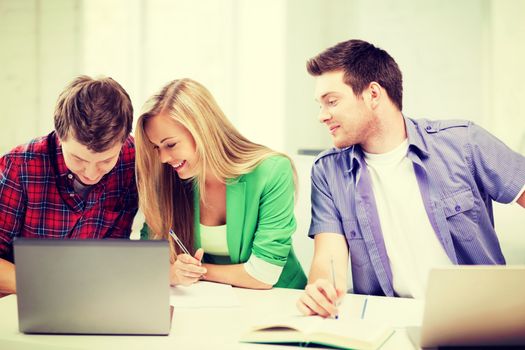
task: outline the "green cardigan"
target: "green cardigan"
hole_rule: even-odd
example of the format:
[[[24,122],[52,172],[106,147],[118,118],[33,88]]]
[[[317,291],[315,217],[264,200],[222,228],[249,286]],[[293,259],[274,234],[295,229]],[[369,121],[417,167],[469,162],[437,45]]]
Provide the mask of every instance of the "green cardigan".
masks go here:
[[[292,243],[292,235],[296,229],[296,222],[294,214],[294,188],[293,173],[290,161],[284,156],[273,156],[263,161],[251,172],[228,182],[226,192],[226,207],[227,241],[231,264],[246,263],[252,254],[263,260],[275,265],[284,266],[279,279],[274,287],[303,289],[306,284],[307,279],[293,250]],[[200,218],[199,209],[199,201],[195,199],[195,249],[201,247],[199,227]]]

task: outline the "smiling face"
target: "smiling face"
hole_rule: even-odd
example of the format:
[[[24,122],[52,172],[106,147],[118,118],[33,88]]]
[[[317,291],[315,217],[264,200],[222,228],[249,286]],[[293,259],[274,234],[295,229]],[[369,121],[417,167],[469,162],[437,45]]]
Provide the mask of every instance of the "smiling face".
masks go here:
[[[104,175],[110,172],[117,163],[123,143],[117,141],[112,147],[105,151],[101,152],[94,152],[90,150],[84,145],[78,142],[74,137],[71,136],[66,139],[61,141],[62,150],[65,163],[68,169],[75,175],[76,179],[85,185],[94,185],[100,181]]]
[[[365,143],[369,135],[374,129],[375,117],[371,109],[368,105],[363,96],[367,93],[367,88],[360,96],[356,96],[351,87],[344,83],[344,71],[330,71],[315,77],[315,99],[320,103],[320,109],[319,120],[327,126],[332,137],[335,147],[342,148],[357,144]]]
[[[197,157],[195,140],[187,129],[183,125],[176,121],[168,114],[162,113],[148,119],[145,123],[144,128],[146,135],[153,146],[157,151],[160,161],[171,165],[181,179],[188,179],[197,175]]]

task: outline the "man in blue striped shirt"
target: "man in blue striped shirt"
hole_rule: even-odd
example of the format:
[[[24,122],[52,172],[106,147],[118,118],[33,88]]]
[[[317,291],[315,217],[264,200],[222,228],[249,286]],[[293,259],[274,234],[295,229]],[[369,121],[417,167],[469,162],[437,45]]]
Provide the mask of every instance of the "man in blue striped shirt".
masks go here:
[[[318,314],[325,317],[336,314],[336,301],[346,293],[348,263],[350,260],[354,293],[418,298],[423,296],[428,272],[432,267],[456,264],[506,264],[494,228],[492,201],[504,203],[516,202],[525,207],[525,157],[513,151],[492,135],[472,122],[461,120],[437,121],[407,118],[402,113],[402,76],[396,61],[385,51],[361,40],[350,40],[331,47],[309,61],[306,68],[316,81],[315,95],[321,107],[319,119],[328,127],[335,147],[318,155],[312,169],[312,218],[309,234],[315,240],[315,252],[308,284],[297,304],[300,311],[307,315]],[[336,272],[332,281],[332,269]]]

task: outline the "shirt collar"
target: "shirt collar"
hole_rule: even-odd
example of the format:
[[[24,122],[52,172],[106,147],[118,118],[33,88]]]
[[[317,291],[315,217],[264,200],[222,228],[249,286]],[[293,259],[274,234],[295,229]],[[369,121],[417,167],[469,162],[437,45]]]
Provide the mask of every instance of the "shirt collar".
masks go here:
[[[429,153],[425,144],[423,137],[420,132],[416,126],[416,122],[412,119],[408,118],[403,115],[403,119],[404,121],[407,134],[409,151],[410,152],[414,150],[420,155],[424,157],[428,157]],[[346,166],[347,172],[351,172],[355,169],[357,169],[363,165],[364,159],[364,155],[360,145],[353,145],[338,151],[344,154],[347,153],[348,155],[344,160],[348,162]]]
[[[412,150],[417,150],[419,154],[425,158],[429,156],[429,153],[427,148],[422,134],[420,130],[416,127],[417,123],[412,119],[408,118],[403,115],[409,146],[409,152]]]
[[[348,157],[345,157],[345,161],[349,162],[348,163],[346,167],[347,168],[347,172],[351,172],[355,169],[357,169],[362,166],[362,164],[364,161],[364,155],[360,145],[354,145],[340,151],[342,152],[347,151],[348,153]]]
[[[57,176],[61,178],[71,174],[71,171],[67,168],[66,163],[64,159],[64,155],[62,151],[62,145],[60,142],[60,140],[55,132],[50,136],[51,146],[53,147],[49,151],[50,153],[54,153],[55,157],[53,157],[55,161]]]

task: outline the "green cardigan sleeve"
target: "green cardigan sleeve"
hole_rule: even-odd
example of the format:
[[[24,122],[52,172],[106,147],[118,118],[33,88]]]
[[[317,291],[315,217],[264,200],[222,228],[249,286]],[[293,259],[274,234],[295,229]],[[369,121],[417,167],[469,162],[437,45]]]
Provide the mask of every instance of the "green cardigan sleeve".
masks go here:
[[[273,163],[271,169],[261,169],[262,174],[266,179],[264,188],[262,190],[259,202],[259,208],[257,224],[257,228],[254,234],[252,253],[261,259],[278,266],[285,266],[292,244],[292,235],[296,229],[296,222],[294,214],[294,194],[295,190],[292,167],[288,159],[283,157],[275,157]]]
[[[303,270],[294,252],[292,245],[292,238],[297,226],[294,213],[295,195],[295,187],[292,167],[289,159],[282,157],[272,157],[274,165],[269,169],[262,169],[262,175],[265,179],[265,184],[260,196],[257,227],[254,236],[252,251],[257,257],[269,263],[283,267],[280,277],[274,287],[303,289],[306,284],[307,280]]]

